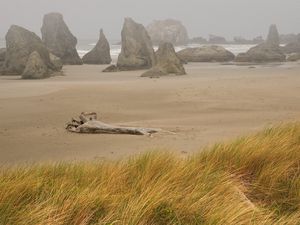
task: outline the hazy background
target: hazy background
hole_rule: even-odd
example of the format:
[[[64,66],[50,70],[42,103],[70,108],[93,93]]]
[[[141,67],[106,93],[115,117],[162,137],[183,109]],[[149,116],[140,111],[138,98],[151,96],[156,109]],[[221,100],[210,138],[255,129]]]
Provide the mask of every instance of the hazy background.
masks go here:
[[[80,39],[93,39],[98,37],[99,28],[103,27],[107,36],[110,40],[116,40],[120,39],[120,32],[124,17],[130,16],[137,21],[146,25],[155,19],[161,19],[172,18],[181,20],[188,30],[190,37],[199,36],[207,37],[210,34],[222,35],[230,40],[235,36],[243,36],[247,38],[252,38],[259,35],[265,36],[269,25],[272,23],[277,23],[280,33],[300,33],[300,0],[183,0],[149,0],[145,1],[141,0],[77,0],[0,0],[1,13],[0,14],[0,37],[4,37],[10,25],[15,24],[23,26],[35,32],[40,36],[40,28],[42,24],[42,18],[45,13],[56,11],[63,13],[65,20],[73,34]]]

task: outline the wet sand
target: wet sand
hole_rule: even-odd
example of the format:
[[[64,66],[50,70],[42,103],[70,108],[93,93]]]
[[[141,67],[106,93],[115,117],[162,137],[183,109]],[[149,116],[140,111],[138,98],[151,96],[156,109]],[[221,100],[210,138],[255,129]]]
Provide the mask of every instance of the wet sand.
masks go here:
[[[44,80],[22,80],[18,77],[0,76],[0,164],[72,160],[117,159],[139,153],[154,150],[164,150],[173,151],[182,155],[187,155],[199,150],[203,147],[222,141],[227,141],[238,136],[248,134],[269,126],[283,122],[299,120],[300,116],[300,63],[291,63],[282,65],[260,66],[256,67],[227,65],[194,63],[186,66],[188,75],[176,77],[172,76],[153,79],[138,77],[143,71],[113,73],[102,73],[103,66],[64,66],[64,76],[59,76]],[[66,122],[84,111],[96,111],[100,120],[109,123],[130,126],[153,127],[175,132],[177,134],[161,133],[157,134],[152,137],[123,135],[81,134],[68,133],[64,128]]]

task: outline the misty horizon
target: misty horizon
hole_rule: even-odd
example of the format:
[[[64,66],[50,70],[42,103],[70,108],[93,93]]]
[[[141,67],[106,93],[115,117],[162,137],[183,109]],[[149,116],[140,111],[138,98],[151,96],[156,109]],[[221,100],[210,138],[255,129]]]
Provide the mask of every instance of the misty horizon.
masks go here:
[[[84,1],[74,1],[66,0],[62,1],[54,0],[45,0],[38,2],[34,0],[29,0],[25,2],[20,2],[16,0],[12,0],[4,4],[0,19],[1,23],[0,32],[0,38],[4,38],[7,31],[12,24],[21,26],[41,36],[40,29],[42,25],[43,16],[50,12],[58,12],[63,14],[65,21],[74,35],[79,39],[88,39],[93,40],[98,38],[100,28],[103,28],[106,35],[109,40],[119,40],[124,18],[131,17],[137,22],[146,26],[154,20],[173,19],[180,20],[187,29],[190,38],[197,37],[202,37],[207,38],[211,34],[222,36],[231,41],[234,37],[239,36],[250,39],[260,36],[266,37],[269,25],[276,24],[280,34],[300,33],[300,2],[295,0],[286,0],[283,8],[281,0],[266,0],[262,1],[254,0],[250,1],[230,0],[225,2],[217,0],[211,1],[206,0],[202,1],[166,1],[162,2],[154,0],[150,2],[143,2],[135,0],[121,1],[116,0],[114,1],[102,3],[95,0]]]

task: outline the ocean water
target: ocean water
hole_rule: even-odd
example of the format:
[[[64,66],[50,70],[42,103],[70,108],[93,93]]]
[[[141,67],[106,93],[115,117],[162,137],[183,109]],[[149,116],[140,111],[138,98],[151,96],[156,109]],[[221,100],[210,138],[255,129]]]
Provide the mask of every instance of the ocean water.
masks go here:
[[[81,57],[85,55],[88,52],[96,45],[96,41],[90,40],[79,40],[78,42],[77,49],[78,53]],[[236,55],[247,51],[252,47],[255,45],[246,45],[226,44],[222,44],[219,46],[223,46],[226,49],[230,51],[234,54]],[[110,41],[111,54],[112,60],[116,60],[121,51],[121,45],[119,44],[115,44],[119,42],[117,41]],[[175,49],[176,52],[186,48],[193,47],[200,47],[204,45],[198,44],[190,44],[188,45],[180,46],[176,46]],[[158,50],[158,46],[154,46],[154,50]]]
[[[87,40],[78,40],[77,49],[79,56],[81,57],[83,56],[93,48],[96,44],[97,40],[89,40],[85,39]],[[223,45],[219,45],[230,51],[236,55],[247,51],[252,47],[255,45],[243,45],[229,44],[225,44]],[[121,46],[116,40],[112,40],[111,42],[110,40],[111,56],[114,61],[115,61],[121,51]],[[188,44],[190,45],[182,46],[176,46],[175,48],[176,52],[189,47],[200,47],[204,45],[196,44]],[[4,38],[0,38],[0,48],[6,47],[5,46],[5,40]],[[157,50],[158,46],[154,46],[154,49]]]

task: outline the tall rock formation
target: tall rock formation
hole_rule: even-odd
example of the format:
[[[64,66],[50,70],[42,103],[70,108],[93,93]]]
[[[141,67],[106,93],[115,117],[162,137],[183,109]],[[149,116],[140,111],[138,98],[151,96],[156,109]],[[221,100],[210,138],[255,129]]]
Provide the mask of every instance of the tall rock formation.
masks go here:
[[[168,20],[157,20],[153,22],[149,25],[147,26],[147,30],[150,36],[152,41],[154,44],[158,44],[166,42],[170,42],[174,45],[181,45],[188,44],[189,40],[188,34],[187,30],[183,24],[179,21],[171,19],[166,19]]]
[[[172,44],[173,43],[163,43],[161,44],[160,44],[159,48],[156,53],[157,60],[157,64],[151,69],[143,74],[142,73],[142,77],[156,77],[163,76],[171,74],[178,75],[185,75],[186,73],[184,68],[182,62],[177,55]]]
[[[280,40],[279,33],[275,24],[272,24],[269,29],[269,31],[266,42],[269,45],[274,46],[276,47],[280,45]]]
[[[258,63],[271,62],[281,62],[286,60],[286,57],[281,48],[279,44],[279,35],[277,30],[276,25],[271,25],[269,31],[269,33],[267,39],[264,43],[258,45],[250,49],[248,52],[239,54],[236,58],[237,63],[238,62],[254,62]]]
[[[63,16],[59,13],[49,13],[44,16],[43,23],[41,30],[42,34],[42,39],[45,44],[50,50],[51,52],[62,60],[63,64],[79,65],[83,63],[79,56],[76,49],[77,41],[76,37],[72,34],[63,19]]]
[[[147,69],[152,67],[156,62],[155,55],[152,44],[151,40],[146,30],[142,24],[137,23],[130,18],[125,18],[125,19],[121,35],[122,39],[122,45],[121,52],[118,57],[117,66],[119,70],[130,70]]]
[[[18,75],[22,74],[26,66],[29,57],[33,52],[37,52],[42,60],[49,70],[49,73],[61,70],[51,62],[50,55],[49,51],[43,43],[41,39],[34,33],[29,31],[24,28],[20,27],[21,26],[12,25],[8,31],[6,35],[6,44],[7,48],[6,49],[5,60],[2,73],[14,75]]]
[[[102,29],[100,31],[100,36],[98,41],[95,47],[89,52],[85,55],[84,55],[82,59],[84,64],[110,64],[112,60],[111,58],[110,51],[110,46],[106,38]]]

